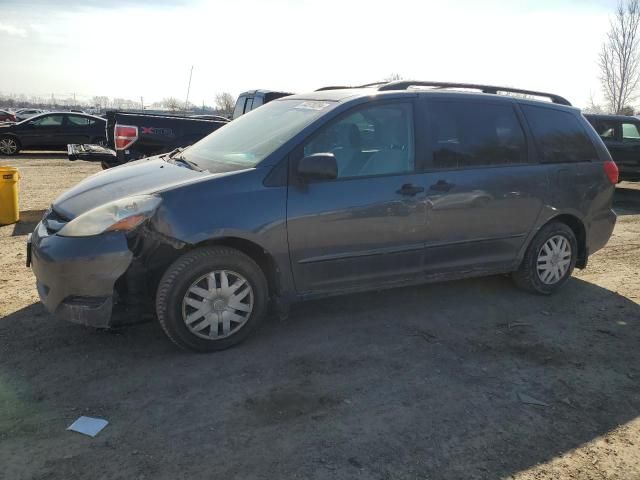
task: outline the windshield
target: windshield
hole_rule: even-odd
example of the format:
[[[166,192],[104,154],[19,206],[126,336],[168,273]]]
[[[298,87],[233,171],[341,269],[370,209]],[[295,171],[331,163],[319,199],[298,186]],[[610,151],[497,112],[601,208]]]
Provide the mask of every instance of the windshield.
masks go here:
[[[182,152],[180,156],[197,164],[200,168],[214,172],[231,171],[252,168],[305,127],[337,103],[329,101],[301,100],[277,100],[269,103],[232,121]]]

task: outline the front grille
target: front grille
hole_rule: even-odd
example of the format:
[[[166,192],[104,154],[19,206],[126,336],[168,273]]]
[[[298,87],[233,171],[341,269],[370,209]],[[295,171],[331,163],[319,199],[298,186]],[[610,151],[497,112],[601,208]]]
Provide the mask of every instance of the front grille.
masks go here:
[[[48,233],[51,234],[58,232],[66,223],[68,223],[69,219],[56,212],[53,208],[49,208],[45,213],[42,221]]]

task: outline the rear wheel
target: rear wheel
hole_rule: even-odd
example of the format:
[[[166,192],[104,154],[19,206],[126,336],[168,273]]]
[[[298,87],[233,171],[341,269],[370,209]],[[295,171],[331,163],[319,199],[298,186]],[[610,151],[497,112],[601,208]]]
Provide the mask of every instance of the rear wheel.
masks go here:
[[[512,274],[516,284],[523,289],[537,293],[548,295],[555,292],[569,279],[576,264],[578,248],[577,241],[573,230],[564,223],[552,222],[541,229],[534,238],[526,251],[525,256],[518,270]]]
[[[7,155],[13,155],[17,154],[20,150],[20,145],[19,141],[15,138],[11,136],[5,136],[0,139],[0,154]]]
[[[160,324],[169,338],[180,347],[201,352],[220,350],[230,347],[244,340],[257,326],[265,313],[268,295],[267,283],[261,268],[249,257],[235,249],[224,247],[206,247],[189,252],[178,259],[170,266],[161,279],[156,296],[156,308]]]

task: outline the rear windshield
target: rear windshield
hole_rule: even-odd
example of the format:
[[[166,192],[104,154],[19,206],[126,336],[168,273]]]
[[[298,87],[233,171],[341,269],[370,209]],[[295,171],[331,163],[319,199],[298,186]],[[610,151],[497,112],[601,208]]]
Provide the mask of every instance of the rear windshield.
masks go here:
[[[298,133],[302,129],[332,108],[337,103],[328,101],[296,100],[281,100],[271,102],[236,119],[206,137],[184,151],[182,156],[206,170],[217,172],[239,170],[253,167]]]

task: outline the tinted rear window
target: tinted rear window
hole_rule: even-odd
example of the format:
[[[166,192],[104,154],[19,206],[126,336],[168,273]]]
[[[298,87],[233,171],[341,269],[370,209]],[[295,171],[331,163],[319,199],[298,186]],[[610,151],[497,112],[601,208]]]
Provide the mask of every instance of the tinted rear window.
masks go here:
[[[444,169],[466,168],[482,166],[527,163],[527,150],[525,136],[514,110],[512,104],[503,104],[447,101],[448,102],[433,102],[429,107],[431,130],[431,136],[433,143],[433,167]]]
[[[522,105],[522,109],[526,117],[541,154],[541,161],[547,163],[559,163],[597,160],[597,153],[593,144],[587,134],[585,129],[576,116],[572,113],[551,108]]]

